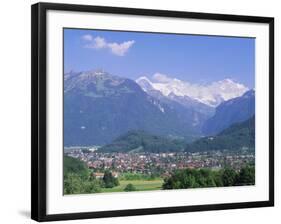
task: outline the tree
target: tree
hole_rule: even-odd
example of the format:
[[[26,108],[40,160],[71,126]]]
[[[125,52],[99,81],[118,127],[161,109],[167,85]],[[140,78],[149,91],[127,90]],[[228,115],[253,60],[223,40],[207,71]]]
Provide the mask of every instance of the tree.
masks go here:
[[[64,194],[76,194],[81,193],[82,186],[81,177],[80,179],[79,175],[73,173],[69,173],[64,176]]]
[[[88,178],[89,174],[88,169],[85,163],[83,162],[78,159],[67,156],[64,156],[63,167],[64,165],[64,175],[66,175],[70,173],[74,173],[82,177]]]
[[[100,192],[101,190],[101,183],[97,180],[96,179],[91,177],[88,169],[85,163],[75,158],[64,156],[64,194],[74,194],[93,193]]]
[[[101,185],[99,181],[95,179],[94,181],[93,179],[88,181],[83,182],[83,188],[82,192],[85,193],[96,193],[101,192]]]
[[[213,173],[213,178],[215,185],[215,186],[220,187],[224,186],[223,179],[222,181],[222,176],[223,170],[219,170],[219,171]]]
[[[129,183],[129,185],[128,183],[124,189],[124,191],[128,192],[132,191],[136,191],[136,188],[133,184]]]
[[[104,174],[103,180],[104,184],[104,187],[107,188],[112,188],[119,185],[119,182],[117,178],[113,177],[112,173],[110,171],[106,170]]]
[[[214,175],[218,173],[216,171],[212,171],[209,169],[186,169],[184,170],[178,170],[173,173],[171,177],[165,179],[163,185],[163,189],[183,189],[190,188],[209,187],[213,187],[217,186],[216,184],[217,180],[214,178],[218,178]]]
[[[229,168],[225,168],[222,174],[222,178],[223,186],[231,186],[235,185],[237,178],[237,174],[234,169]]]
[[[101,185],[98,180],[93,179],[89,179],[81,178],[82,177],[74,173],[68,173],[64,178],[64,194],[79,194],[92,193],[96,193],[101,191]]]
[[[246,166],[241,169],[239,173],[239,177],[237,179],[237,185],[254,185],[255,183],[255,168],[252,166]]]
[[[253,185],[255,182],[255,169],[253,165],[244,167],[238,172],[231,168],[230,167],[217,171],[209,169],[192,169],[178,170],[173,173],[169,178],[165,178],[163,185],[162,184],[163,189],[184,189],[189,188],[212,187],[230,186]]]

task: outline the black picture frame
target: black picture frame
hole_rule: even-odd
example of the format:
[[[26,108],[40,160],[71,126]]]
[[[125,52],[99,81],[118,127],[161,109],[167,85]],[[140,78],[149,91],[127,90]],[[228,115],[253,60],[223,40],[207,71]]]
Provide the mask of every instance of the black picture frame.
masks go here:
[[[83,5],[44,3],[32,4],[32,17],[31,21],[32,29],[32,42],[31,55],[32,63],[31,67],[32,77],[32,101],[31,116],[32,136],[31,173],[32,177],[31,184],[31,218],[37,221],[71,220],[78,219],[126,216],[156,214],[200,211],[229,209],[248,208],[274,206],[274,18],[266,17],[232,15],[173,11],[130,8],[108,7]],[[215,204],[189,206],[167,207],[138,209],[105,211],[48,215],[46,212],[46,146],[47,143],[46,138],[47,117],[46,110],[46,68],[46,14],[48,10],[57,10],[81,12],[95,12],[116,14],[166,17],[185,18],[242,22],[249,22],[269,24],[269,122],[269,200],[263,201],[237,203]]]

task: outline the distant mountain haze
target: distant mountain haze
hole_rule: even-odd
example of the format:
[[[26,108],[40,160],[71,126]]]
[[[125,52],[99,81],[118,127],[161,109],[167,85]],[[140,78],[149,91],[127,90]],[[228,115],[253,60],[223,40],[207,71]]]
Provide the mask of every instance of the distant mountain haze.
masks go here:
[[[234,98],[230,100],[221,103],[216,109],[215,115],[209,119],[205,122],[202,128],[202,132],[206,135],[211,135],[219,133],[219,132],[233,124],[238,122],[242,122],[248,119],[254,115],[255,113],[255,91],[253,90],[249,90],[240,97]]]

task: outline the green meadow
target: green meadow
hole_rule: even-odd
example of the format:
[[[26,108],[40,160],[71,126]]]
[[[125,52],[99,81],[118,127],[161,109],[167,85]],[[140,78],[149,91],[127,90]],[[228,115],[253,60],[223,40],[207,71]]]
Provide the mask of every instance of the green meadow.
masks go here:
[[[118,182],[121,184],[117,186],[112,188],[103,188],[102,187],[101,192],[124,192],[125,187],[129,184],[133,184],[136,189],[136,191],[145,191],[156,190],[160,190],[162,189],[163,179],[157,179],[153,180],[121,180]]]

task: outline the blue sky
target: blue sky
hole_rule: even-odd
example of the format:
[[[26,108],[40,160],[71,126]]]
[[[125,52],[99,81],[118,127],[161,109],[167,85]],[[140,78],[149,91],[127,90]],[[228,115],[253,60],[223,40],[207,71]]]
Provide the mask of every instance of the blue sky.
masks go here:
[[[72,29],[64,29],[64,63],[65,73],[71,70],[78,71],[83,71],[95,69],[102,69],[112,74],[133,79],[145,75],[149,77],[158,72],[169,76],[175,78],[193,83],[204,84],[228,78],[245,85],[250,88],[254,88],[255,64],[255,40],[251,38],[223,37],[211,36],[187,35],[166,34],[133,32],[126,32]]]

